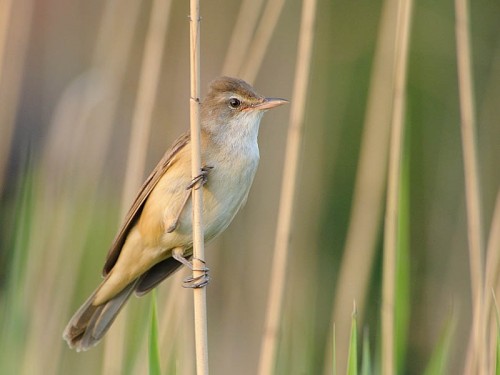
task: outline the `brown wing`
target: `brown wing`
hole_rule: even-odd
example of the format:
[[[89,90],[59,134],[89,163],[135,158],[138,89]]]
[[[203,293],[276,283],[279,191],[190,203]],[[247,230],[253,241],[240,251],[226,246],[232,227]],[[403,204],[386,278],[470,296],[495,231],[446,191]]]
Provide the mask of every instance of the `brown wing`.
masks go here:
[[[149,195],[160,179],[172,164],[174,160],[174,156],[189,142],[190,138],[189,132],[178,138],[172,147],[168,150],[144,183],[141,188],[126,216],[123,224],[116,237],[108,253],[103,270],[103,276],[106,276],[114,266],[118,258],[124,243],[130,231],[140,216],[145,203]]]

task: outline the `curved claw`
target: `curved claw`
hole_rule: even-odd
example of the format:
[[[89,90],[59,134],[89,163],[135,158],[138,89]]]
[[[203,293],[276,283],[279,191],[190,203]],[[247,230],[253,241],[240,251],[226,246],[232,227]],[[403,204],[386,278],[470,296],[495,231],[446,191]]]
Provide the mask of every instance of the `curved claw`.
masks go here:
[[[208,273],[208,269],[202,271],[205,272],[201,275],[196,277],[191,276],[184,279],[183,282],[182,286],[185,288],[192,288],[192,289],[205,287],[205,286],[209,284],[210,280],[210,277]]]
[[[202,272],[202,274],[198,276],[194,276],[186,277],[183,281],[183,287],[188,288],[200,288],[204,287],[209,284],[210,280],[209,272],[209,268],[206,267],[206,263],[204,260],[197,258],[192,259],[197,261],[203,264],[202,268],[196,269],[192,268],[193,272],[194,271]],[[193,264],[193,262],[190,263]]]
[[[203,272],[198,276],[192,276],[188,277],[183,280],[183,287],[188,288],[200,288],[204,287],[208,284],[210,280],[209,273],[209,269],[206,265],[206,262],[204,260],[197,258],[192,259],[202,263],[201,268],[194,268],[192,264],[194,263],[183,257],[183,249],[179,248],[175,248],[172,253],[173,258],[180,262],[193,271]]]
[[[187,186],[186,190],[191,190],[194,186],[195,190],[197,190],[207,183],[208,179],[208,174],[211,169],[213,169],[213,166],[205,166],[201,168],[201,172],[198,176],[194,177],[190,184]]]

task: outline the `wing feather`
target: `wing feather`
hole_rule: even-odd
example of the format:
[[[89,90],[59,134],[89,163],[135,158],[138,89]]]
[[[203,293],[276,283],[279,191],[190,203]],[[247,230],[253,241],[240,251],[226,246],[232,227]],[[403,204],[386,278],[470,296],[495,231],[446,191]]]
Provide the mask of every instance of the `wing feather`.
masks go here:
[[[124,243],[128,235],[140,216],[145,203],[151,192],[161,178],[169,168],[175,161],[175,157],[181,149],[185,147],[189,143],[190,137],[189,133],[185,133],[175,141],[174,145],[169,149],[143,184],[125,218],[124,222],[121,227],[107,255],[102,274],[106,276],[114,266],[118,258]]]

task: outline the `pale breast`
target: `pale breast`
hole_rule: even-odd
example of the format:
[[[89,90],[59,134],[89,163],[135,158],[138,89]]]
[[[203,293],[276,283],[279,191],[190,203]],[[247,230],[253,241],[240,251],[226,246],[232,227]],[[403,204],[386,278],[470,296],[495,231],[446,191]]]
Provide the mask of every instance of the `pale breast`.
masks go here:
[[[220,234],[231,222],[236,214],[246,201],[248,195],[257,169],[259,158],[254,155],[250,157],[233,158],[229,163],[224,160],[214,161],[214,169],[209,173],[208,181],[204,188],[204,206],[203,217],[205,228],[205,235],[207,241]]]
[[[224,152],[218,148],[207,156],[205,152],[203,159],[203,165],[213,167],[208,174],[207,182],[203,188],[203,224],[205,231],[205,241],[210,241],[226,229],[246,200],[256,172],[259,160],[259,150],[256,142],[244,142],[235,147],[225,148]],[[179,246],[189,247],[192,242],[192,208],[191,199],[189,199],[181,214],[177,228],[171,233],[164,233],[162,237],[162,247],[169,249]],[[172,204],[162,206],[163,217],[171,216]],[[172,183],[166,175],[165,184],[171,189]],[[163,195],[167,192],[168,188],[164,188]],[[190,173],[186,167],[185,174]]]

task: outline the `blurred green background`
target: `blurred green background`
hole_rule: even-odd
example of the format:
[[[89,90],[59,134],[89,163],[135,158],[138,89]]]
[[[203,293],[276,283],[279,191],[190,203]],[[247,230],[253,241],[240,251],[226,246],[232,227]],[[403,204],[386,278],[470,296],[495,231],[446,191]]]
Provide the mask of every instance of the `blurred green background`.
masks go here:
[[[146,340],[149,297],[132,298],[124,327],[124,360],[118,355],[122,349],[101,345],[84,354],[70,351],[60,337],[69,317],[99,282],[102,264],[130,197],[122,197],[132,123],[153,1],[121,1],[5,0],[0,3],[0,315],[0,374],[100,374],[105,361],[124,362],[123,373],[146,373]],[[348,269],[342,269],[355,196],[354,192],[368,119],[390,119],[391,80],[374,81],[376,74],[393,63],[391,51],[384,48],[384,28],[392,28],[383,10],[395,1],[319,0],[302,150],[277,368],[276,374],[321,374],[327,366],[333,319],[336,323],[339,367],[346,358],[349,326],[353,300],[360,301],[359,332],[368,327],[374,358],[380,341],[382,235],[384,194],[378,197],[383,210],[374,214],[368,205],[359,212],[376,217],[375,231],[365,239],[374,252]],[[453,2],[423,0],[414,3],[408,73],[405,154],[408,164],[409,245],[406,276],[409,313],[402,329],[408,332],[398,357],[400,374],[422,374],[450,316],[457,318],[446,373],[462,372],[471,324],[471,306]],[[247,204],[226,232],[206,249],[212,280],[208,290],[210,368],[213,374],[256,374],[279,201],[289,110],[284,108],[266,114],[259,135],[261,163]],[[285,1],[260,64],[245,65],[260,51],[241,47],[260,34],[247,9],[254,9],[256,22],[272,12],[263,1],[202,1],[202,92],[213,78],[225,73],[247,79],[264,95],[291,98],[302,2]],[[494,0],[471,1],[471,38],[477,125],[477,139],[485,241],[488,235],[500,179],[500,2]],[[165,16],[168,21],[147,150],[146,167],[140,179],[146,176],[175,138],[189,126],[189,2],[174,0]],[[192,293],[179,287],[186,270],[160,286],[158,313],[165,373],[193,374]],[[381,133],[372,150],[385,165],[388,138]],[[366,278],[362,295],[349,294],[351,283]],[[377,188],[368,183],[358,188],[366,192]],[[337,300],[342,288],[348,300]],[[339,285],[341,272],[349,276]],[[388,126],[373,120],[383,130]]]

